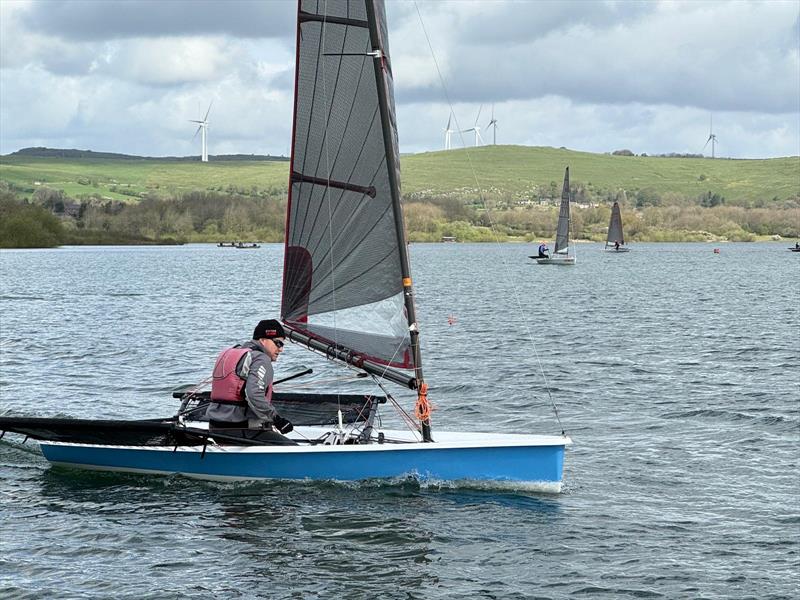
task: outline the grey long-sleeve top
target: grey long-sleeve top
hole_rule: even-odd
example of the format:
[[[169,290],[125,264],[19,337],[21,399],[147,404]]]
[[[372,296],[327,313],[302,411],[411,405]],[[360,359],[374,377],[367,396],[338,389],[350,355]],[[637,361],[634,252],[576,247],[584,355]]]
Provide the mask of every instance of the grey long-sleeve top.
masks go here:
[[[271,360],[262,345],[258,341],[250,340],[238,346],[252,350],[241,358],[236,368],[237,375],[245,379],[244,394],[247,403],[247,407],[224,403],[211,402],[205,416],[210,420],[229,422],[236,422],[248,420],[250,427],[258,427],[265,423],[272,423],[277,413],[271,403],[267,401],[265,396],[273,381],[274,374]]]

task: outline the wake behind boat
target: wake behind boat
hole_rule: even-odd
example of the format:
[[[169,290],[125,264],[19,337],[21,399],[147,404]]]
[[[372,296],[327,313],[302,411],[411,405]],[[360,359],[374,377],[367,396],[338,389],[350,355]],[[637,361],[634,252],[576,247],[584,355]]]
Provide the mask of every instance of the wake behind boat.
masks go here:
[[[530,257],[535,259],[537,264],[564,265],[574,265],[576,261],[575,253],[570,254],[569,234],[571,226],[570,209],[569,167],[566,167],[562,189],[561,199],[554,251],[552,255],[548,257]]]
[[[120,422],[0,417],[0,428],[36,438],[45,457],[54,464],[88,469],[154,474],[178,474],[210,480],[269,479],[352,480],[413,477],[437,481],[478,482],[556,492],[561,490],[565,449],[572,441],[562,432],[557,435],[433,431],[427,385],[423,373],[411,275],[400,200],[398,151],[391,65],[383,0],[301,0],[298,6],[296,75],[292,153],[286,225],[281,316],[288,340],[372,381],[381,394],[341,394],[275,395],[272,401],[296,426],[287,436],[272,430],[251,430],[254,436],[234,439],[204,421],[209,392],[179,391],[181,406],[174,418]],[[417,395],[412,413],[397,409],[408,430],[382,428],[380,410],[382,406],[400,407],[385,387],[391,383]]]

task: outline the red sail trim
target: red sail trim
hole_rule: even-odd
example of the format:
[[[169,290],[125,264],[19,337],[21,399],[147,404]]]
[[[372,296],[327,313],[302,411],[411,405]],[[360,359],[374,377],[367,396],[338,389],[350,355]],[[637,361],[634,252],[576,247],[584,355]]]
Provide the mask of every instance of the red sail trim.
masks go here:
[[[358,192],[369,196],[374,199],[377,194],[375,186],[361,186],[354,184],[310,176],[299,173],[293,171],[291,175],[291,183],[303,182],[326,187]]]

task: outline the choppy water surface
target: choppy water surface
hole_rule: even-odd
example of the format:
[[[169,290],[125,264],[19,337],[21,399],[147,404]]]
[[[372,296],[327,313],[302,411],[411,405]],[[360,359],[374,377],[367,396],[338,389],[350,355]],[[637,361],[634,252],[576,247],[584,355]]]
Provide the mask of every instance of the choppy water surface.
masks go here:
[[[0,442],[0,597],[23,598],[596,598],[795,598],[800,588],[800,373],[798,369],[800,256],[786,251],[785,244],[724,244],[718,256],[705,244],[638,244],[629,255],[604,254],[598,245],[579,245],[577,267],[535,266],[522,245],[413,245],[411,249],[427,378],[435,405],[434,428],[559,433],[544,378],[574,445],[567,451],[564,494],[555,496],[487,489],[454,489],[408,482],[358,484],[300,483],[215,484],[174,478],[89,473],[51,468],[32,444]],[[248,336],[257,320],[278,314],[282,245],[244,251],[202,245],[164,248],[78,248],[0,252],[0,413],[16,415],[139,418],[170,415],[176,408],[170,388],[207,378],[219,348]],[[277,368],[280,377],[308,364],[320,380],[336,372],[296,346],[288,348]]]

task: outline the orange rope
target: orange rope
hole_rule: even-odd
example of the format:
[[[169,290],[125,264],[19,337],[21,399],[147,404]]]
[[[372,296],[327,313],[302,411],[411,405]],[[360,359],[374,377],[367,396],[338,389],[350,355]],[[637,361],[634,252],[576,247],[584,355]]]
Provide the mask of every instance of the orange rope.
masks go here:
[[[428,400],[427,395],[428,385],[423,382],[419,388],[417,400],[414,409],[415,416],[420,421],[428,421],[430,418],[432,407]]]

